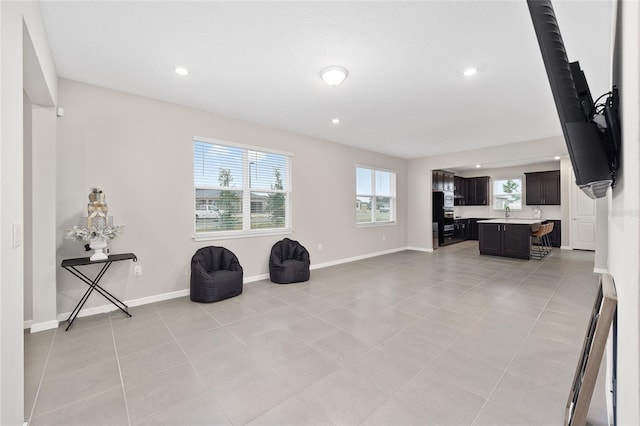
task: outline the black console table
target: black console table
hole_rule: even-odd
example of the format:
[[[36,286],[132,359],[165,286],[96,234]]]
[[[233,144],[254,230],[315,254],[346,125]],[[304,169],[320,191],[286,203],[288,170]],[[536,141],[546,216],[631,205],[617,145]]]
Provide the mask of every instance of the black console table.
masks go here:
[[[109,255],[107,259],[101,260],[91,261],[89,257],[68,259],[62,261],[61,266],[89,286],[89,287],[67,319],[68,325],[65,331],[69,329],[94,289],[127,315],[131,317],[128,311],[128,306],[114,296],[98,284],[113,262],[117,261],[130,260],[137,261],[137,257],[132,253],[125,253],[123,254],[117,254]],[[95,264],[103,264],[97,275],[92,279],[76,268],[79,266],[92,265]]]

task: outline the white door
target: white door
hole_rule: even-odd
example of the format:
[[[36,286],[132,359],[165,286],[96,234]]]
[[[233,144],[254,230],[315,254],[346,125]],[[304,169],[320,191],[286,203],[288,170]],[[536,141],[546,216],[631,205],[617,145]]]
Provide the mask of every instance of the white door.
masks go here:
[[[596,200],[590,198],[581,190],[576,185],[572,174],[572,202],[571,211],[572,215],[571,242],[573,249],[592,250],[596,250]]]

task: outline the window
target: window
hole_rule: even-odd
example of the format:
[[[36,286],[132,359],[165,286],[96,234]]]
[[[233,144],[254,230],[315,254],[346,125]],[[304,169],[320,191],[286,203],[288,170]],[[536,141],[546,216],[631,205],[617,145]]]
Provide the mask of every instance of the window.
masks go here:
[[[362,167],[356,167],[356,220],[357,224],[390,223],[395,222],[395,173],[390,171],[378,170]]]
[[[522,178],[510,178],[508,179],[494,179],[493,194],[494,203],[493,208],[496,210],[505,210],[507,206],[511,210],[522,210]]]
[[[290,191],[291,185],[290,170],[291,154],[264,151],[203,138],[194,138],[193,145],[194,161],[195,213],[195,231],[197,235],[225,236],[236,234],[254,234],[263,232],[288,231],[291,227]]]

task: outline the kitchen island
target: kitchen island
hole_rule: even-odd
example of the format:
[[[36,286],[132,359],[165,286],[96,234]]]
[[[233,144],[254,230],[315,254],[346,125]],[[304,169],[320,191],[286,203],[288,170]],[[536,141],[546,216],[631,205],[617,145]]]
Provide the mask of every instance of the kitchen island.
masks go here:
[[[538,219],[517,219],[505,218],[503,219],[494,219],[478,221],[478,230],[479,250],[481,255],[489,255],[500,256],[524,259],[530,259],[531,232],[536,230],[544,220]]]

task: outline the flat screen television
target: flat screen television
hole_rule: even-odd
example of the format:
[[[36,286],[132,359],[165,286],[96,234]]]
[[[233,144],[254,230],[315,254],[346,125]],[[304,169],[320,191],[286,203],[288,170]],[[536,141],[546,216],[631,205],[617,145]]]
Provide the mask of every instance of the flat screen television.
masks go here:
[[[608,188],[614,186],[619,163],[620,131],[618,107],[619,101],[616,87],[599,98],[594,102],[590,93],[586,78],[578,62],[569,62],[553,8],[550,0],[527,0],[530,13],[557,110],[576,179],[576,183],[590,198],[600,198],[605,196]]]

